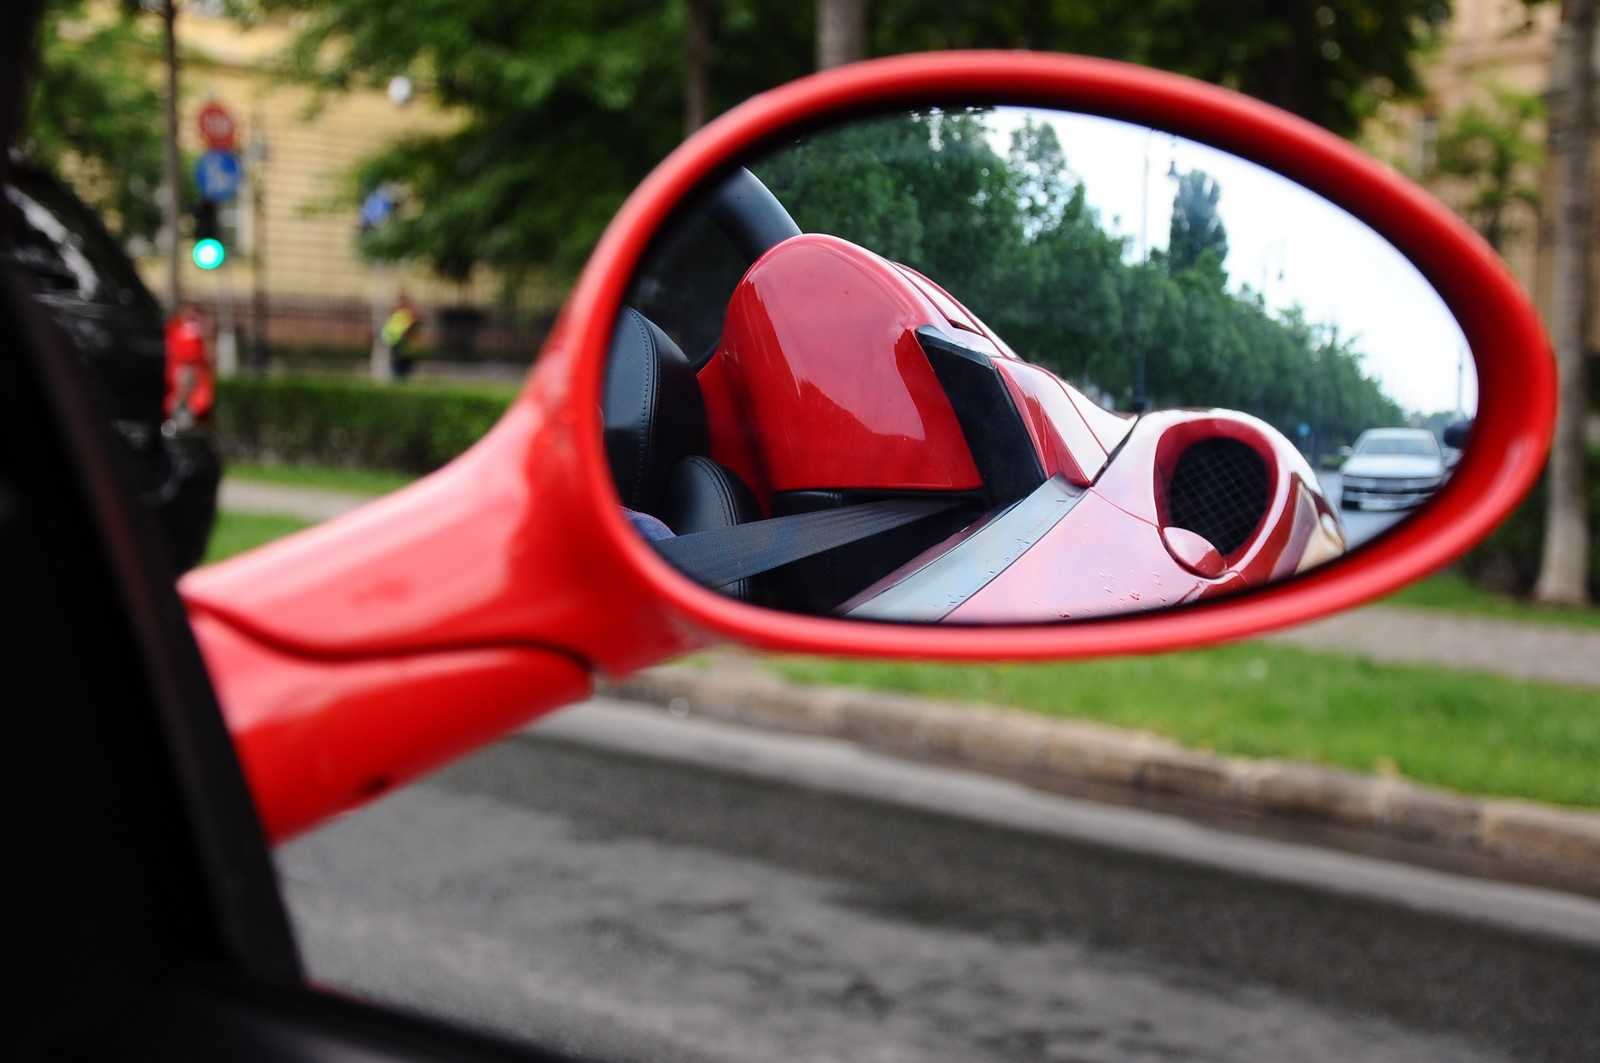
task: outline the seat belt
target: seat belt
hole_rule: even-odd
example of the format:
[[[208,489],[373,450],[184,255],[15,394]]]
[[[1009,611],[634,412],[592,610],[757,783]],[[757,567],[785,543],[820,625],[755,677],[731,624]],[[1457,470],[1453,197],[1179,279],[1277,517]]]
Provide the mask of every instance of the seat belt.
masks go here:
[[[686,534],[650,543],[666,560],[696,582],[716,589],[837,547],[862,540],[973,501],[969,499],[921,498],[895,499],[791,515]]]

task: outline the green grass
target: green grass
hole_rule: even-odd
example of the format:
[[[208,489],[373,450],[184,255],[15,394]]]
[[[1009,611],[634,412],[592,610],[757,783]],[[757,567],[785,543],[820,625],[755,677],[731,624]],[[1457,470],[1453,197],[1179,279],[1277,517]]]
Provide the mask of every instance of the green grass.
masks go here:
[[[1464,577],[1453,573],[1443,573],[1406,588],[1386,599],[1383,604],[1497,618],[1522,622],[1600,629],[1600,608],[1543,606],[1495,594],[1474,585]]]
[[[780,659],[770,665],[791,679],[893,689],[959,700],[974,700],[1156,732],[1191,747],[1229,754],[1317,762],[1359,771],[1398,770],[1411,780],[1473,793],[1519,797],[1600,808],[1600,696],[1593,692],[1422,667],[1377,665],[1351,657],[1248,643],[1162,656],[1073,663],[994,666]]]
[[[305,465],[269,465],[241,462],[229,462],[225,474],[231,478],[261,482],[377,495],[392,492],[414,481],[416,477],[409,474],[376,470],[350,469]]]
[[[310,526],[310,522],[291,516],[268,514],[248,514],[224,511],[218,514],[203,563],[215,562],[264,544]]]

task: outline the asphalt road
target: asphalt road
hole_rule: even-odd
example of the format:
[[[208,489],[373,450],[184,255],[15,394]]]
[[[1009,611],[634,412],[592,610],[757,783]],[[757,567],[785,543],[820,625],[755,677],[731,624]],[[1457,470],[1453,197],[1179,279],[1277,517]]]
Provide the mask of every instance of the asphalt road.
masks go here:
[[[571,711],[283,849],[279,865],[312,978],[336,989],[585,1054],[623,1060],[1592,1060],[1600,1056],[1600,904],[1214,832],[1190,824],[1038,794],[1007,782],[885,759],[833,740],[770,735],[601,702]]]
[[[1373,538],[1410,514],[1412,510],[1358,510],[1341,508],[1340,515],[1346,531],[1349,546],[1353,548]],[[1342,493],[1342,475],[1336,470],[1319,470],[1317,476],[1325,495],[1337,505]]]

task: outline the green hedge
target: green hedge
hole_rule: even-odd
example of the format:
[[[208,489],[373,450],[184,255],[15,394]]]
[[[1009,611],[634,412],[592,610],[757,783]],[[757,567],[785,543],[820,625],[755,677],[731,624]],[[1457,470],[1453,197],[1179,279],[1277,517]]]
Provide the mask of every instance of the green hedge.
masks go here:
[[[384,386],[353,378],[296,376],[240,376],[219,381],[215,431],[225,459],[269,463],[304,463],[424,474],[444,465],[485,434],[506,409],[518,390],[513,387],[411,381]]]

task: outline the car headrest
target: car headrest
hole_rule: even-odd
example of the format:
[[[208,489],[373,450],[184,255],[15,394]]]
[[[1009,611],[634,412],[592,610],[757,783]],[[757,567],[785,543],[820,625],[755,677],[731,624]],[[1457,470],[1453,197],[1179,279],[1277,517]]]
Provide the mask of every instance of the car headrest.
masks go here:
[[[623,505],[657,516],[674,466],[686,455],[706,453],[709,445],[707,419],[698,381],[689,360],[671,338],[637,311],[625,307],[618,317],[612,337],[602,403],[606,451]]]

